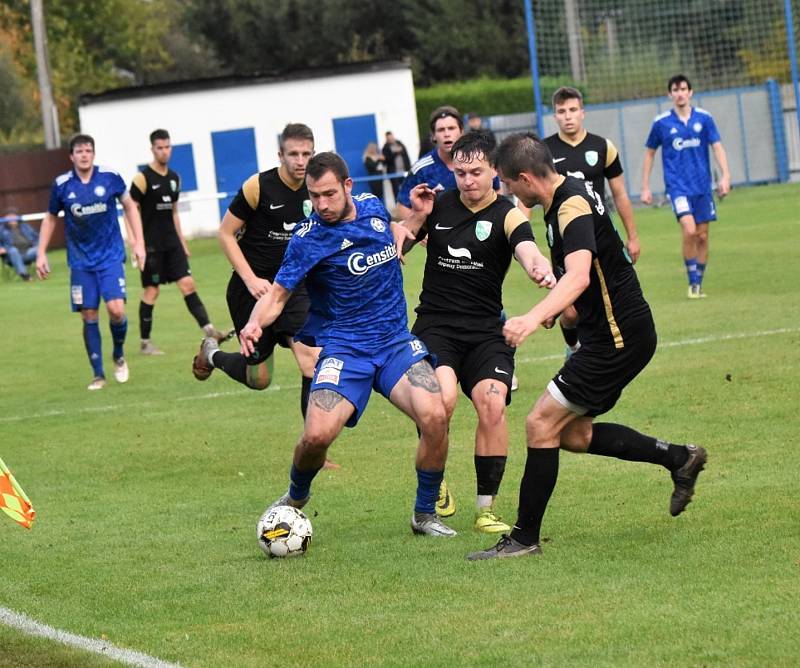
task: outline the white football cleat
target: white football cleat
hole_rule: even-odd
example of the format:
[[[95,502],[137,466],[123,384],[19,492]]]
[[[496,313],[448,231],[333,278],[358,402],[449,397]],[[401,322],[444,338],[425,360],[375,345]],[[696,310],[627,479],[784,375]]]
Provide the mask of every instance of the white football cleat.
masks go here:
[[[114,360],[114,376],[115,380],[119,383],[126,383],[129,379],[129,369],[127,363],[123,357],[118,359]]]

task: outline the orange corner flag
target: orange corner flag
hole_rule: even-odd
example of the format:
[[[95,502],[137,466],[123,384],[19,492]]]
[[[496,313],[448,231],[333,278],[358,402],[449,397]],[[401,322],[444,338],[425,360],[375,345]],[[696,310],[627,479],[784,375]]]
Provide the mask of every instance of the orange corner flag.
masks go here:
[[[1,458],[0,461],[0,509],[25,528],[30,529],[36,515],[35,511],[32,507],[30,501],[24,491],[19,485]]]

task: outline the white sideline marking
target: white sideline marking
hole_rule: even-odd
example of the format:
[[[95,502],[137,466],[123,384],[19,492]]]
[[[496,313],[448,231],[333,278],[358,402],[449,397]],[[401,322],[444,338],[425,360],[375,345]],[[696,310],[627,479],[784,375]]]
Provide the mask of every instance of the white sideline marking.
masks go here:
[[[24,415],[0,416],[0,423],[5,423],[87,413],[106,412],[160,405],[155,402],[146,401],[145,402],[118,404],[82,408],[73,410],[59,409]],[[658,348],[667,348],[720,342],[800,332],[800,328],[781,328],[777,329],[752,332],[689,338],[675,341],[659,342]],[[254,391],[247,389],[238,389],[229,391],[213,392],[202,395],[194,395],[173,398],[174,401],[196,401],[248,394]],[[521,364],[535,363],[556,360],[563,360],[564,353],[526,358],[517,358],[516,363]],[[271,392],[297,389],[301,386],[295,385],[272,385],[264,391]]]
[[[764,330],[755,332],[708,336],[704,337],[698,337],[674,341],[662,342],[658,341],[658,348],[678,347],[692,345],[721,342],[732,340],[755,338],[774,335],[800,332],[800,328],[781,328],[772,330]],[[533,363],[542,361],[557,360],[564,360],[564,353],[559,354],[530,358],[515,359],[517,363]]]
[[[20,631],[28,635],[38,636],[100,655],[127,665],[145,668],[180,668],[180,664],[169,663],[157,658],[135,651],[118,647],[106,641],[78,635],[54,628],[34,620],[24,615],[0,606],[0,623]]]

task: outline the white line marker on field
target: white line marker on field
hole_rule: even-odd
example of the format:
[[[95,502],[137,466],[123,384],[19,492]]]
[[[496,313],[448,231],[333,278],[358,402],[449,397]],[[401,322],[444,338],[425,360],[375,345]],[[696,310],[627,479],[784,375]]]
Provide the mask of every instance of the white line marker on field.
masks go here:
[[[730,340],[734,340],[754,338],[783,334],[795,333],[800,332],[800,328],[781,328],[772,330],[765,330],[754,332],[729,334],[690,338],[674,341],[663,342],[659,341],[658,348],[678,347],[701,344],[722,342]],[[538,357],[516,359],[516,363],[533,363],[554,360],[564,360],[564,353]]]
[[[38,636],[100,655],[127,665],[145,668],[180,668],[180,664],[170,663],[154,657],[132,650],[117,647],[109,642],[73,634],[38,622],[26,616],[0,606],[0,623],[20,631],[28,635]]]
[[[121,410],[129,411],[131,408],[138,407],[158,406],[158,402],[148,401],[119,404],[114,404],[102,406],[93,406],[76,409],[57,409],[26,415],[0,416],[0,424],[5,423],[80,414]],[[659,342],[658,348],[666,348],[722,342],[730,340],[746,339],[800,332],[800,328],[782,328],[745,333],[738,333],[715,336],[697,337],[673,341]],[[212,392],[201,395],[192,395],[174,398],[173,401],[196,401],[249,394],[253,390],[241,389],[216,392]],[[520,364],[536,363],[564,359],[564,353],[537,357],[517,358],[515,363]],[[299,385],[292,384],[288,385],[272,385],[267,388],[266,392],[281,391],[290,391],[298,389]]]

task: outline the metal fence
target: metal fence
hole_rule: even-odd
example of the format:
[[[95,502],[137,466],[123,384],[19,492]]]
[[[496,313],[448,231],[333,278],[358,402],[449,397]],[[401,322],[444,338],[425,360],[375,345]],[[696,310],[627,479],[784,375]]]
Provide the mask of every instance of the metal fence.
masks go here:
[[[733,185],[746,185],[800,179],[800,148],[793,94],[790,99],[791,86],[780,87],[772,80],[762,85],[709,91],[695,91],[692,103],[709,111],[714,117],[728,156]],[[586,106],[585,126],[589,131],[609,138],[618,148],[625,171],[626,186],[631,197],[639,197],[645,142],[655,116],[671,107],[670,99],[664,96]],[[488,124],[500,140],[512,132],[535,131],[537,126],[535,113],[489,116]],[[543,118],[545,137],[559,130],[548,108]],[[654,164],[652,179],[655,193],[662,182],[661,163],[657,158]]]

